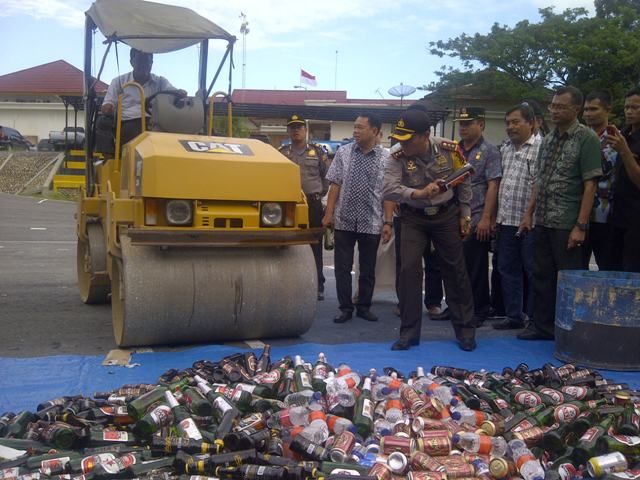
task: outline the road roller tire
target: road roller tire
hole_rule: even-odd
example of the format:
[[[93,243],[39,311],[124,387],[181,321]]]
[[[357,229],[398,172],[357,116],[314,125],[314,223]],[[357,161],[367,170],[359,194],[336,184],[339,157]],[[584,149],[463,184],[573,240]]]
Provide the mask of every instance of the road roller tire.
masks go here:
[[[303,334],[309,329],[315,317],[317,298],[317,274],[312,251],[308,245],[252,248],[163,248],[146,246],[133,246],[126,236],[121,241],[122,258],[112,259],[112,311],[115,341],[120,346],[131,346],[223,341],[296,336]]]
[[[87,240],[78,236],[77,245],[77,271],[79,288],[82,301],[87,304],[99,304],[108,302],[111,288],[106,266],[106,246],[101,224],[87,224]]]

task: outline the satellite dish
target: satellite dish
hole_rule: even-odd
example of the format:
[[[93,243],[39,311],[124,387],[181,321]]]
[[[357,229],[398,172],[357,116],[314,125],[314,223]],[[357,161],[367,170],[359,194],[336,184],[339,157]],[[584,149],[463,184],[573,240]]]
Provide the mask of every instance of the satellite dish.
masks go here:
[[[396,97],[400,97],[401,101],[402,106],[402,99],[406,96],[413,94],[416,90],[416,88],[409,85],[405,85],[401,82],[400,85],[392,87],[388,91],[389,94]]]

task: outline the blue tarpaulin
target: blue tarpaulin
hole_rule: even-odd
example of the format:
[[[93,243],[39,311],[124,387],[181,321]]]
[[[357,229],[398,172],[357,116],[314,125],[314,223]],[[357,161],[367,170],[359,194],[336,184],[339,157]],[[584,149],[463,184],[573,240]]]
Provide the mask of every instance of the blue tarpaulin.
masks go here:
[[[140,363],[138,367],[102,366],[103,356],[66,355],[31,358],[12,358],[0,357],[0,412],[9,411],[34,410],[39,403],[59,396],[79,394],[90,395],[97,391],[107,391],[128,383],[155,383],[160,375],[169,369],[190,367],[195,361],[203,359],[214,361],[243,349],[238,347],[223,345],[208,345],[178,351],[135,353],[131,360],[131,364]],[[405,351],[391,351],[388,343],[366,343],[332,344],[303,343],[286,346],[274,346],[271,350],[271,359],[278,359],[286,355],[300,354],[306,361],[314,362],[319,352],[324,352],[332,366],[347,362],[353,370],[367,373],[371,367],[381,371],[383,367],[392,366],[406,374],[420,365],[427,369],[435,365],[446,365],[474,370],[483,369],[501,372],[504,366],[514,367],[521,362],[526,362],[532,370],[548,362],[558,365],[562,364],[553,357],[554,342],[537,341],[523,342],[510,339],[481,339],[475,352],[462,352],[454,340],[424,341],[418,347]],[[640,388],[640,372],[617,372],[600,370],[604,377],[631,384],[631,388]]]

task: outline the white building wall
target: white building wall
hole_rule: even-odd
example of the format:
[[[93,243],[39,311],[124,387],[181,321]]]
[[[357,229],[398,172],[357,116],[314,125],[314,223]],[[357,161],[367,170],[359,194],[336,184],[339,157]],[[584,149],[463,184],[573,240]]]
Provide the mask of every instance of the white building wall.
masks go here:
[[[331,126],[331,140],[338,141],[348,138],[352,138],[353,134],[353,122],[337,121],[332,121]],[[391,145],[388,138],[393,128],[393,124],[382,124],[382,145],[387,146]]]
[[[58,131],[63,129],[65,125],[65,106],[61,103],[35,103],[13,102],[0,102],[0,124],[17,129],[23,136],[27,137],[34,143],[49,136],[49,131],[54,130]],[[70,126],[74,126],[74,111],[72,107],[69,107],[69,114],[68,121]],[[78,126],[84,127],[84,111],[78,111]]]

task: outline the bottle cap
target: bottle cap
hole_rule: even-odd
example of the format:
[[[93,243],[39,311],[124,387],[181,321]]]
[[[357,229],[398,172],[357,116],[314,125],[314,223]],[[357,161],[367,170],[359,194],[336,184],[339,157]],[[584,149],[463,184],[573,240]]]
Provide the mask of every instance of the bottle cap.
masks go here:
[[[459,443],[461,438],[459,434],[457,433],[452,435],[452,441],[454,444],[458,444]]]
[[[459,421],[462,417],[461,413],[457,411],[453,411],[451,414],[451,418],[452,418],[457,421],[458,419]]]

